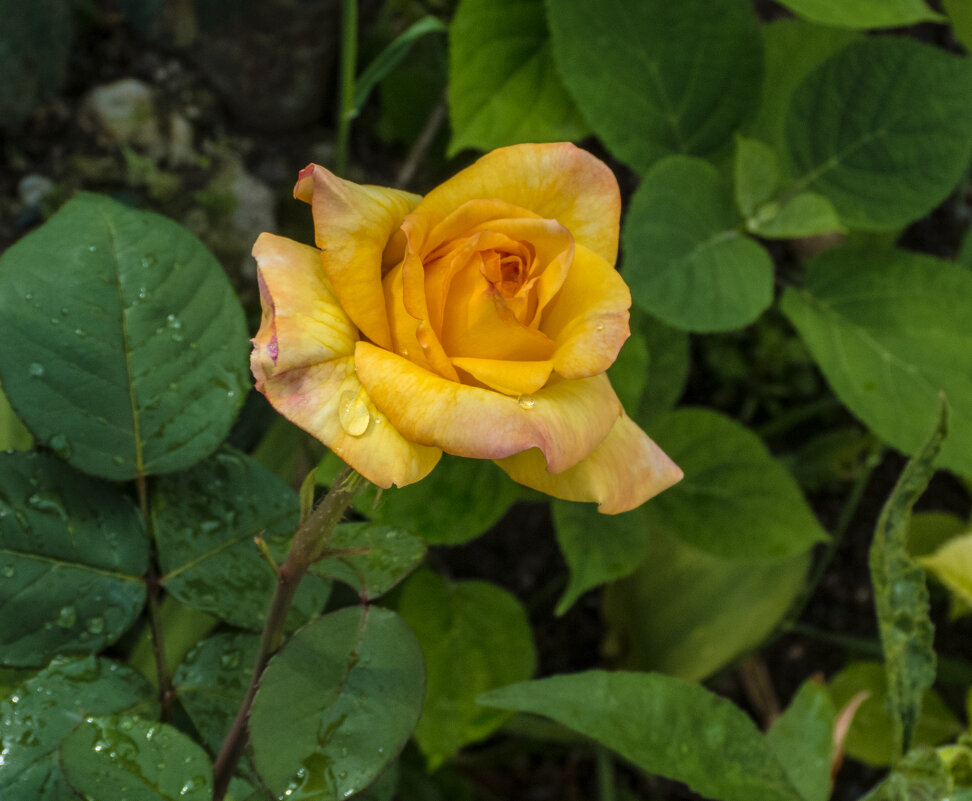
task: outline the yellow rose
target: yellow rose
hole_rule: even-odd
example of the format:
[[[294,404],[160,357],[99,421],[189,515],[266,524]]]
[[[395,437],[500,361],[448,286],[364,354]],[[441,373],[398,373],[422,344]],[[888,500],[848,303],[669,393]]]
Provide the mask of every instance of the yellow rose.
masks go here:
[[[563,499],[598,502],[601,512],[618,513],[635,507],[681,479],[680,469],[625,414],[605,374],[628,335],[630,293],[615,268],[621,203],[616,179],[604,163],[569,143],[514,146],[493,151],[423,197],[397,190],[351,183],[314,164],[301,171],[294,194],[312,206],[318,249],[270,234],[261,234],[254,247],[264,314],[250,361],[257,387],[280,413],[316,437],[365,477],[381,487],[408,485],[428,475],[444,451],[465,457],[494,459],[515,481]]]

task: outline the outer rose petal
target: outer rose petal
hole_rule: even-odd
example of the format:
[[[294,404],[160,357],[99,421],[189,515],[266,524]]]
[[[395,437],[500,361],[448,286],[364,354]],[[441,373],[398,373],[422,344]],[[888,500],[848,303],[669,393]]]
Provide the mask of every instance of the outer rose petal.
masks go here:
[[[457,368],[464,371],[480,382],[500,392],[510,395],[518,396],[537,392],[547,383],[553,368],[552,361],[515,361],[469,358],[458,357],[452,359],[452,364]]]
[[[574,252],[574,262],[559,293],[547,307],[539,328],[554,340],[557,347],[553,359],[555,371],[564,378],[579,378],[601,373],[613,364],[621,347],[630,334],[629,323],[630,291],[618,272],[607,262],[585,247],[577,245]]]
[[[552,382],[531,396],[517,399],[491,390],[455,383],[430,372],[395,354],[360,340],[355,349],[356,369],[362,384],[377,407],[387,415],[393,426],[411,441],[436,446],[452,454],[468,457],[497,459],[532,448],[539,448],[550,470],[560,472],[582,460],[603,440],[622,412],[620,404],[606,376],[600,375],[574,381]]]
[[[374,483],[384,487],[413,483],[428,474],[437,462],[442,451],[409,442],[396,431],[368,398],[355,374],[353,354],[358,333],[339,304],[331,286],[321,269],[318,250],[279,236],[262,233],[254,247],[261,283],[261,294],[264,307],[261,326],[253,340],[251,363],[257,388],[281,414],[328,445],[336,454]],[[342,414],[354,413],[359,427],[367,411],[367,423],[355,437],[341,423]]]
[[[588,457],[573,467],[559,473],[548,472],[545,468],[543,455],[535,448],[495,462],[517,482],[550,495],[567,500],[597,502],[601,513],[615,514],[631,510],[681,480],[683,473],[660,448],[627,416],[622,416],[602,442]]]
[[[492,151],[426,195],[415,209],[444,219],[469,200],[496,199],[519,206],[544,218],[557,220],[571,232],[578,243],[586,246],[613,265],[617,256],[621,201],[617,180],[609,168],[591,154],[568,143],[520,144]]]
[[[324,269],[349,317],[367,337],[383,347],[392,347],[381,283],[384,252],[392,234],[399,228],[406,214],[414,208],[420,199],[417,195],[389,188],[357,184],[340,178],[324,168],[313,164],[301,171],[294,192],[294,196],[312,205],[315,228],[315,240],[321,250]]]

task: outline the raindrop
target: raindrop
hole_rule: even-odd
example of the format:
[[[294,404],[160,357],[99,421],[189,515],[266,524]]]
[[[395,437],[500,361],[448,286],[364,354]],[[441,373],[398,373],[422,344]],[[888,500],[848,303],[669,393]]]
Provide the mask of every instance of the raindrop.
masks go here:
[[[36,510],[45,513],[56,515],[66,522],[68,518],[66,511],[57,498],[53,493],[40,492],[35,493],[28,497],[27,501],[27,505]]]
[[[48,445],[58,456],[64,459],[68,459],[72,454],[72,448],[70,443],[66,436],[62,434],[57,434],[49,440]]]
[[[56,625],[61,628],[69,628],[73,627],[76,621],[77,614],[74,606],[69,605],[61,608],[58,617],[56,621]]]
[[[88,251],[90,252],[94,252],[98,249],[97,248],[95,245],[91,245],[88,247]]]
[[[517,398],[517,402],[521,409],[528,410],[532,409],[534,406],[536,401],[532,396],[525,394],[521,395]]]
[[[77,337],[82,338],[86,338],[87,334],[83,329],[79,328],[77,328],[74,333]]]
[[[173,314],[169,314],[167,317],[167,326],[174,329],[177,329],[181,327],[181,321]]]
[[[349,390],[342,394],[340,401],[339,419],[342,427],[347,434],[356,437],[363,435],[367,430],[371,422],[371,415],[366,404],[361,397],[361,392],[356,393]]]
[[[140,287],[138,291],[137,295],[139,299],[144,300],[147,296],[147,291],[145,287]]]
[[[66,307],[62,307],[60,310],[60,314],[65,317],[69,315],[69,309]]]
[[[44,366],[36,362],[34,362],[29,365],[28,372],[31,377],[42,377],[45,372]]]
[[[125,460],[123,456],[117,454],[112,457],[112,462],[117,465],[123,464]]]
[[[144,268],[149,268],[155,265],[157,261],[156,255],[152,254],[148,254],[143,256],[141,260],[141,266]]]
[[[15,574],[15,570],[13,566],[9,565],[4,565],[0,572],[5,578],[12,578]]]
[[[183,335],[176,333],[172,335],[172,341],[174,342],[181,343],[184,339]]]
[[[597,322],[595,326],[595,331],[600,332],[604,330],[605,326],[603,322]]]
[[[99,634],[103,632],[105,624],[104,617],[94,617],[89,620],[87,624],[87,629],[90,634]]]

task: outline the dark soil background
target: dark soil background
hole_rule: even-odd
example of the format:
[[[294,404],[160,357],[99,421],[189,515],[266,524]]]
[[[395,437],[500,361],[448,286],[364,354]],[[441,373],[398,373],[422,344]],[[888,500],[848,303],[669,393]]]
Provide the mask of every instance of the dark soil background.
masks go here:
[[[216,253],[231,275],[255,328],[259,313],[254,269],[248,253],[257,234],[268,229],[309,241],[309,215],[289,195],[297,170],[312,161],[328,163],[332,157],[338,3],[328,0],[295,4],[277,0],[241,3],[223,20],[194,19],[195,29],[177,14],[154,22],[121,13],[128,3],[92,2],[80,4],[65,89],[39,105],[18,130],[0,133],[0,251],[42,221],[45,214],[78,189],[104,192],[162,212],[188,226]],[[725,670],[707,683],[765,723],[774,708],[783,708],[806,677],[831,676],[851,658],[875,658],[876,628],[867,568],[867,551],[875,522],[905,460],[888,452],[868,481],[864,496],[834,557],[797,622],[801,631],[784,631],[737,667]],[[436,549],[434,565],[456,578],[484,578],[508,589],[526,603],[539,649],[539,676],[604,666],[598,592],[587,592],[563,618],[553,612],[568,575],[545,504],[519,503],[485,536],[465,546]],[[490,798],[569,801],[596,798],[594,761],[590,748],[540,744],[504,734],[463,754],[457,766]],[[744,380],[731,384],[711,366],[711,343],[696,343],[684,404],[714,405],[756,427],[807,399],[794,392],[775,406]],[[107,131],[91,109],[93,88],[133,77],[151,90],[155,135],[127,137]],[[375,135],[380,113],[373,101],[355,124],[351,157],[353,178],[394,186],[410,155],[408,146]],[[905,233],[903,246],[951,258],[968,220],[968,198],[956,197]],[[760,364],[753,334],[724,338],[758,379],[805,384],[809,398],[826,392],[821,376],[807,366],[768,368]],[[968,618],[949,621],[944,593],[933,594],[937,649],[941,657],[972,662],[972,626]],[[838,408],[769,441],[777,454],[793,454],[822,427],[855,426],[848,413]],[[421,192],[472,159],[473,153],[447,164],[442,153],[443,133],[434,139],[407,188]],[[919,506],[969,516],[969,496],[958,482],[940,473]],[[855,800],[880,778],[881,773],[849,761],[841,768],[834,799]],[[833,531],[851,486],[847,482],[818,489],[810,499],[824,527]],[[651,782],[620,767],[620,784],[645,799],[689,799],[695,796],[664,781]],[[591,141],[582,143],[613,165],[627,195],[638,179]],[[361,2],[362,31],[385,23],[378,2]],[[269,412],[254,401],[246,423],[255,433],[270,422]],[[907,33],[948,46],[942,26],[921,26]],[[961,715],[964,687],[944,685],[940,688],[948,703]],[[788,245],[773,245],[782,270],[797,260]],[[756,3],[767,18],[783,13],[773,3]],[[756,693],[760,676],[767,687]]]

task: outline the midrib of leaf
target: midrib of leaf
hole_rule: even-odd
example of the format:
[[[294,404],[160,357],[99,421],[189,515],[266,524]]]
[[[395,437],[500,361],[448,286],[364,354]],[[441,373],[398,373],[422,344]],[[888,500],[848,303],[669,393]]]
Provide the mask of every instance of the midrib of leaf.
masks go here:
[[[33,553],[27,553],[7,548],[0,548],[0,554],[18,557],[52,565],[56,567],[69,567],[107,577],[133,582],[140,582],[142,577],[112,571],[86,564]]]
[[[265,530],[284,518],[288,513],[283,513],[264,524],[251,525],[235,536],[208,550],[170,572],[160,577],[159,581],[164,583],[183,572],[196,566],[207,559],[211,558],[225,550],[232,547],[253,536],[254,531],[258,529]]]
[[[111,252],[115,263],[116,288],[118,293],[122,336],[128,386],[128,392],[133,424],[133,440],[135,449],[136,475],[141,478],[145,476],[143,452],[139,415],[134,382],[134,374],[131,356],[132,351],[126,321],[128,311],[122,289],[121,265],[117,253],[117,237],[110,218],[98,209],[105,223],[109,236]]]
[[[907,373],[922,380],[932,389],[940,389],[918,367],[908,362],[883,346],[865,329],[855,323],[806,289],[797,290],[809,303],[849,332],[857,336],[861,341],[875,352],[888,364],[894,364]],[[846,350],[840,340],[835,340],[835,344],[840,352],[841,360],[851,373],[847,359]],[[836,334],[835,329],[830,330]]]

